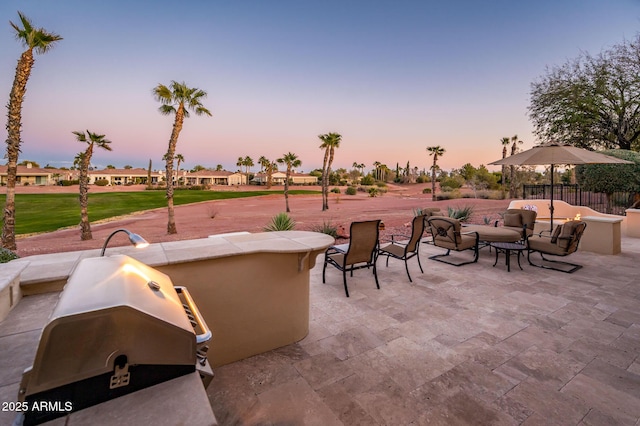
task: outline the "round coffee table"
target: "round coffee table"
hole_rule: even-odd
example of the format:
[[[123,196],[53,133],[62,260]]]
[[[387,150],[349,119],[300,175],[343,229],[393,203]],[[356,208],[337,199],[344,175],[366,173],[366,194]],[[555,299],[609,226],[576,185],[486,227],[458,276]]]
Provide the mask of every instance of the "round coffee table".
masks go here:
[[[512,251],[516,252],[518,265],[522,271],[522,268],[520,262],[520,256],[523,251],[527,249],[526,245],[520,243],[502,242],[491,242],[490,246],[494,248],[496,253],[496,259],[493,266],[495,267],[498,261],[499,252],[505,252],[506,260],[506,264],[508,272],[510,272],[510,259]]]

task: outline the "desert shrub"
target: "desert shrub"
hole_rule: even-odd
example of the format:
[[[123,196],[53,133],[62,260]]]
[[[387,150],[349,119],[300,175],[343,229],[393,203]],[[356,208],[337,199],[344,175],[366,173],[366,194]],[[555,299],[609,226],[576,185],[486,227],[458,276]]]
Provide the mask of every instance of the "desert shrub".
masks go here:
[[[386,182],[379,181],[375,183],[376,186],[380,188],[386,188],[387,186]]]
[[[444,192],[437,194],[436,197],[437,200],[447,200],[456,199],[461,197],[461,192],[458,190],[451,190],[453,191]]]
[[[28,182],[24,182],[23,186],[28,186],[31,184]]]
[[[322,221],[324,222],[321,224],[316,225],[312,226],[311,231],[326,234],[334,238],[337,238],[338,234],[338,230],[336,225],[331,224],[331,222]]]
[[[368,189],[368,193],[370,197],[375,197],[379,195],[380,193],[380,192],[379,188],[375,187],[371,187]]]
[[[449,177],[445,178],[440,181],[440,185],[444,192],[444,187],[448,187],[452,190],[461,188],[463,184],[459,178],[452,177]]]
[[[62,180],[60,181],[62,186],[68,186],[77,185],[79,184],[79,180]]]
[[[424,194],[430,194],[432,193],[432,189],[430,188],[424,188],[422,192]]]
[[[339,188],[336,187],[332,188],[330,192],[340,194],[341,192],[340,188]]]
[[[468,221],[473,213],[473,206],[466,206],[457,208],[448,207],[447,209],[449,217],[460,220],[462,222]]]
[[[361,185],[373,185],[375,182],[374,178],[370,175],[366,175],[360,180]]]
[[[347,195],[356,195],[357,191],[356,187],[352,186],[350,186],[346,188],[345,193]]]
[[[421,175],[416,178],[416,183],[426,183],[430,182],[430,180],[428,176],[424,175]]]
[[[271,219],[271,223],[262,229],[267,232],[274,231],[284,231],[293,230],[295,226],[295,221],[286,213],[279,213]]]
[[[110,182],[106,179],[97,179],[94,183],[95,185],[100,186],[107,186],[109,183]]]
[[[368,191],[367,187],[363,186],[358,186],[357,191],[362,192],[366,192]]]
[[[0,263],[6,263],[12,260],[20,258],[17,254],[10,250],[5,248],[0,247]]]

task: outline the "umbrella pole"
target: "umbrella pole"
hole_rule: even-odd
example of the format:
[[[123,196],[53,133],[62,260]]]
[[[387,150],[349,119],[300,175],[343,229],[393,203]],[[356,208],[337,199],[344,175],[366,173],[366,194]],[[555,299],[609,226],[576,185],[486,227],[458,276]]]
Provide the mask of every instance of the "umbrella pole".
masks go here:
[[[554,164],[551,164],[551,169],[550,167],[551,175],[551,185],[550,204],[549,208],[550,212],[550,231],[552,235],[553,233],[553,224],[554,208],[553,204],[554,196]]]

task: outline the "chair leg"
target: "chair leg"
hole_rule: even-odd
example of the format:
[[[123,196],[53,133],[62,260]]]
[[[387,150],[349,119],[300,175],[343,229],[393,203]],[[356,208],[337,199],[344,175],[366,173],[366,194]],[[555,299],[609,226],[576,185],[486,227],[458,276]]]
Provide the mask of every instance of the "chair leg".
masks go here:
[[[346,296],[347,297],[349,297],[348,287],[347,286],[346,269],[343,269],[343,280]]]
[[[410,282],[412,282],[412,279],[409,272],[407,259],[405,255],[404,264],[405,262],[405,268]]]
[[[374,261],[373,266],[373,272],[376,284],[377,289],[380,289],[379,282],[378,283],[377,271],[376,264]]]
[[[449,250],[444,254],[430,256],[429,259],[438,261],[440,262],[449,264],[455,266],[461,266],[473,263],[477,263],[479,255],[477,245],[475,249],[474,247],[474,257],[472,260],[464,262],[456,263],[445,260],[442,258],[449,256],[450,254],[450,250]]]
[[[421,265],[419,253],[417,251],[415,256],[417,257],[417,258],[420,270],[421,270],[421,273],[424,273],[423,269]]]
[[[325,283],[325,275],[327,264],[327,257],[325,253],[325,258],[323,268],[322,278],[322,282]]]
[[[542,261],[554,264],[560,265],[564,265],[570,267],[570,269],[565,269],[554,267],[550,265],[540,264],[536,264],[532,262],[531,257],[531,253],[536,250],[528,250],[527,257],[528,263],[533,266],[541,268],[554,270],[566,273],[572,273],[582,268],[582,265],[580,265],[564,261],[554,260],[545,258],[543,253],[539,251]]]

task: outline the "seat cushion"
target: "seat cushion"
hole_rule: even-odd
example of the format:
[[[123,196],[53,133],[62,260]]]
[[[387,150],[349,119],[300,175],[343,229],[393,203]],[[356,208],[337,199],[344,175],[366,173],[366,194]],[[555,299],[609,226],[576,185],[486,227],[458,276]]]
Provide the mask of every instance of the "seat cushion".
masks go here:
[[[553,255],[562,256],[567,254],[566,250],[560,247],[556,244],[551,242],[551,239],[544,236],[534,235],[528,238],[527,243],[530,250],[540,251],[544,253]]]

